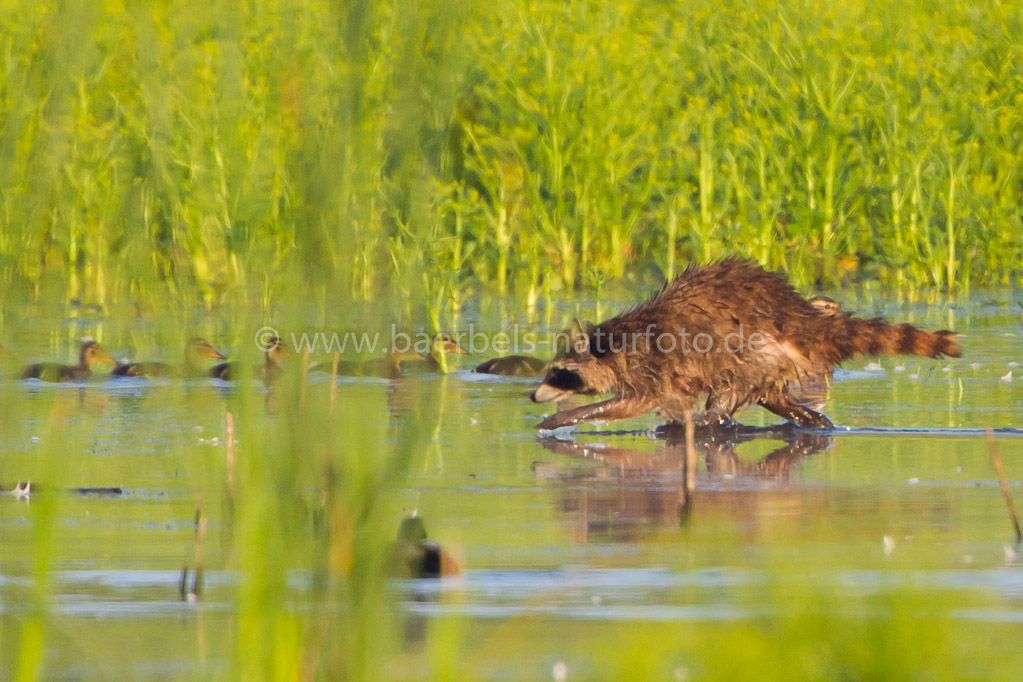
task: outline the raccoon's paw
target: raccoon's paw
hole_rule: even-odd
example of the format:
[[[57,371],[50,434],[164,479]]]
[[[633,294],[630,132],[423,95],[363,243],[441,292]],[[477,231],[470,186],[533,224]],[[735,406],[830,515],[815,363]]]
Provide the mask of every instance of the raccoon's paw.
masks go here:
[[[567,415],[567,411],[559,411],[546,417],[543,421],[536,425],[537,430],[552,430],[576,425],[577,421],[573,418]]]
[[[823,414],[807,410],[808,414],[800,415],[793,421],[796,426],[804,428],[831,429],[835,427],[830,419]]]
[[[736,429],[738,425],[730,415],[720,412],[714,410],[710,410],[698,416],[694,421],[694,425],[698,428],[722,429],[731,430]]]

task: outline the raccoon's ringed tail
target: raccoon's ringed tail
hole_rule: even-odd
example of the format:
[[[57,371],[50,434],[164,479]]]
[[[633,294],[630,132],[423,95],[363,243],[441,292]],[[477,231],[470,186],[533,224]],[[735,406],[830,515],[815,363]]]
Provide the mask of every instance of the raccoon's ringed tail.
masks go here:
[[[880,319],[863,320],[854,318],[846,320],[846,330],[848,337],[848,346],[843,354],[847,358],[859,355],[914,355],[938,359],[945,356],[954,358],[961,357],[962,349],[955,340],[956,333],[946,330],[927,332],[916,328],[908,324],[890,324]]]

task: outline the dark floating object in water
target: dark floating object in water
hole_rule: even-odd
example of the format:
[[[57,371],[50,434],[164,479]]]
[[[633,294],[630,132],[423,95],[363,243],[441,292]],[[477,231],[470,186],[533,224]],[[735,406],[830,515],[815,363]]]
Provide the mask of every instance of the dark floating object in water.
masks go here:
[[[437,578],[447,575],[456,575],[460,572],[458,565],[443,549],[438,543],[429,540],[422,519],[416,515],[404,519],[399,528],[396,541],[392,551],[392,573],[399,577],[416,579]]]
[[[118,497],[125,494],[124,488],[117,486],[106,487],[102,486],[99,487],[76,487],[60,489],[64,492],[85,496]],[[10,494],[20,498],[30,498],[33,494],[51,492],[50,488],[28,481],[19,481],[14,485],[7,484],[0,487],[4,489],[11,489]]]
[[[473,369],[473,373],[520,377],[530,377],[543,375],[549,363],[539,358],[520,355],[510,355],[490,359],[478,365]]]
[[[76,488],[70,488],[69,492],[84,496],[102,496],[115,497],[124,495],[124,490],[120,487],[78,487]]]
[[[203,373],[201,366],[202,359],[207,358],[225,360],[225,356],[218,352],[206,339],[199,337],[193,337],[186,343],[184,353],[184,362],[180,370],[181,375],[185,377],[201,377]],[[119,364],[110,373],[112,377],[162,377],[177,373],[179,368],[163,362],[149,361],[147,362],[132,362]]]
[[[33,378],[48,382],[62,382],[76,380],[84,380],[92,377],[94,365],[101,362],[116,366],[117,362],[94,340],[88,339],[81,344],[79,356],[79,361],[77,365],[62,365],[58,363],[36,363],[23,368],[20,375],[22,379]]]

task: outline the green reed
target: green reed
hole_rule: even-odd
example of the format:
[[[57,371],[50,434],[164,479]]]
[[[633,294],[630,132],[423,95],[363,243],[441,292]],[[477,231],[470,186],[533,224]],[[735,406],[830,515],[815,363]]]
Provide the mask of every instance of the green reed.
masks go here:
[[[905,0],[880,7],[860,2],[696,2],[680,7],[623,0],[618,2],[395,5],[384,2],[220,5],[90,3],[78,1],[14,5],[2,10],[4,77],[0,102],[0,281],[37,298],[52,286],[66,297],[105,303],[171,297],[208,305],[272,299],[286,288],[319,289],[367,300],[385,290],[453,303],[474,291],[516,292],[533,301],[544,292],[586,285],[586,270],[647,281],[676,271],[681,263],[738,254],[784,270],[802,286],[864,277],[902,286],[952,288],[1019,281],[1020,78],[1016,37],[1023,26],[1023,11],[1011,2],[978,12],[972,3]]]

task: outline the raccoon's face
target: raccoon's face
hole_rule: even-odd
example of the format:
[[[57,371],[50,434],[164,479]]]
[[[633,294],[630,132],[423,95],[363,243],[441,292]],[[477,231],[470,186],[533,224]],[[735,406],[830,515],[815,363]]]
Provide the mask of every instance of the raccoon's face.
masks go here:
[[[574,353],[568,357],[555,361],[548,370],[541,385],[529,397],[534,402],[546,402],[559,401],[575,395],[589,395],[613,393],[616,385],[615,374],[610,364],[593,355],[588,351],[580,353]]]

